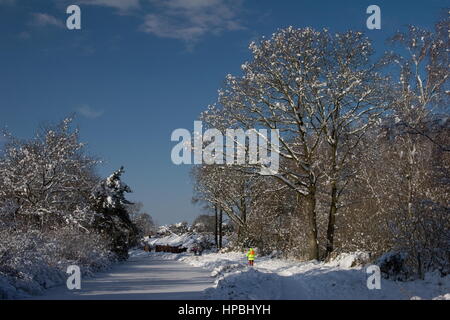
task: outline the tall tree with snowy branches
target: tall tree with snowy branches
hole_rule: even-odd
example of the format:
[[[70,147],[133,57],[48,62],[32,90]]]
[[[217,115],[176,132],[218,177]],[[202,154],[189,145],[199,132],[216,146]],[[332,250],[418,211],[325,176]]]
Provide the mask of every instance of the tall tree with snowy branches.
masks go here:
[[[202,115],[202,119],[213,127],[222,126],[224,122],[230,126],[248,129],[255,128],[278,129],[280,133],[280,147],[279,154],[285,164],[281,166],[278,172],[273,172],[272,176],[281,181],[298,194],[298,214],[305,215],[308,226],[309,259],[319,259],[319,249],[316,206],[318,181],[323,178],[329,182],[331,195],[328,234],[328,251],[332,251],[335,219],[340,194],[345,185],[342,176],[350,155],[360,138],[375,120],[384,104],[383,96],[386,79],[377,71],[381,65],[370,62],[372,51],[369,40],[360,33],[351,31],[333,35],[327,30],[317,31],[310,28],[296,29],[290,27],[274,33],[271,39],[251,43],[252,60],[242,65],[243,75],[239,77],[227,75],[225,87],[219,91],[218,103],[210,107]],[[319,151],[328,144],[329,156],[325,156]]]

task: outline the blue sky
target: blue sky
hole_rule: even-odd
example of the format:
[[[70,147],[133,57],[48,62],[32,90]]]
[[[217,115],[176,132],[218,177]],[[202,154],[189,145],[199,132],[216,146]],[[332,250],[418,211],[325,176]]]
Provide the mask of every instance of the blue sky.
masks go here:
[[[353,29],[364,31],[373,41],[378,52],[385,50],[384,40],[396,30],[410,24],[431,28],[448,2],[439,0],[417,1],[348,1],[300,0],[294,1],[254,0],[41,0],[0,0],[0,126],[23,138],[30,137],[41,122],[57,122],[73,112],[77,112],[76,125],[80,128],[82,141],[87,142],[89,152],[105,160],[99,171],[104,176],[124,164],[126,171],[124,179],[134,190],[129,199],[143,202],[147,211],[161,224],[171,223],[183,220],[192,221],[202,210],[191,204],[192,190],[188,166],[179,167],[172,164],[170,157],[171,149],[175,144],[170,141],[171,132],[178,127],[192,130],[193,122],[208,105],[214,102],[225,75],[239,73],[240,65],[249,58],[248,44],[263,35],[270,36],[276,29],[289,26],[300,27],[328,28],[335,32]],[[80,5],[82,17],[82,29],[71,31],[65,27],[66,9],[69,4]],[[371,3],[381,7],[382,30],[366,30],[366,9]]]

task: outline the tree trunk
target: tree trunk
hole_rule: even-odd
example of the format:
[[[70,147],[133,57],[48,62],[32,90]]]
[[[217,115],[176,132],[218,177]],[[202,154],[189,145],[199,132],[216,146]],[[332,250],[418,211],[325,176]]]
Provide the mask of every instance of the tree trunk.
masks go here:
[[[317,229],[316,211],[315,210],[316,207],[315,190],[310,190],[310,194],[308,196],[304,197],[304,201],[301,201],[299,194],[298,198],[298,202],[299,208],[303,208],[307,218],[308,228],[307,232],[308,240],[308,260],[319,260],[318,234]]]
[[[245,239],[246,233],[247,214],[247,210],[245,201],[245,197],[241,197],[240,202],[240,210],[241,218],[243,225],[244,226],[238,226],[238,243],[241,244],[242,244],[243,240],[244,237]]]
[[[332,183],[331,192],[331,200],[329,214],[327,233],[327,237],[326,256],[327,257],[333,252],[334,248],[334,241],[335,225],[336,221],[337,203],[337,185],[335,179]]]
[[[415,160],[414,155],[416,152],[416,146],[415,142],[410,140],[410,145],[408,152],[408,165],[407,184],[408,191],[407,200],[407,210],[409,218],[413,218],[413,171],[415,168]]]
[[[215,225],[214,232],[215,240],[215,244],[217,248],[219,247],[218,234],[218,208],[217,203],[215,206],[214,204],[215,214]]]
[[[219,214],[219,249],[222,249],[223,245],[223,229],[222,231],[223,223],[223,211],[224,210],[220,209]]]
[[[247,210],[246,206],[245,197],[242,197],[240,203],[241,201],[241,210],[243,223],[246,224],[247,220]]]
[[[332,126],[331,137],[332,137],[330,145],[331,149],[331,200],[330,204],[328,221],[327,234],[327,238],[325,258],[326,258],[331,254],[334,249],[334,238],[336,218],[338,195],[337,183],[339,175],[339,171],[337,163],[338,159],[338,145],[339,137],[337,133],[338,121],[340,117],[340,105],[338,102],[336,105],[336,109],[332,116]]]

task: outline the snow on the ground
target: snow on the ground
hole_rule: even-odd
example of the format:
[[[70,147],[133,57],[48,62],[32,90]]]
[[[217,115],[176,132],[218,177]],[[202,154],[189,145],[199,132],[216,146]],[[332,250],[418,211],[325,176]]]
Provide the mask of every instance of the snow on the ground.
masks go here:
[[[97,273],[92,277],[81,279],[81,290],[69,291],[66,286],[61,286],[48,290],[42,295],[26,299],[41,300],[204,300],[204,289],[211,287],[214,280],[206,270],[190,266],[178,261],[171,261],[141,250],[132,250],[128,261],[116,263],[106,272]]]
[[[346,254],[341,255],[329,263],[321,263],[313,261],[305,262],[267,257],[257,257],[254,268],[248,267],[245,254],[240,252],[216,253],[207,252],[198,257],[188,253],[179,254],[163,253],[148,253],[141,250],[133,250],[130,254],[130,261],[118,268],[126,268],[129,263],[129,270],[140,272],[147,268],[149,273],[143,276],[149,284],[149,288],[153,288],[150,278],[157,280],[161,275],[151,269],[151,264],[158,263],[157,267],[162,270],[166,267],[163,260],[176,260],[190,265],[208,270],[211,276],[215,278],[214,287],[206,289],[204,293],[208,299],[225,300],[245,300],[249,299],[264,300],[284,299],[289,300],[306,299],[347,299],[351,300],[374,299],[425,299],[450,300],[450,275],[442,278],[436,273],[428,273],[424,280],[404,282],[381,279],[381,290],[368,290],[367,282],[366,266],[354,266],[365,259],[364,253]],[[134,292],[127,297],[134,298],[148,298],[147,288],[141,288],[139,292]],[[168,282],[177,285],[176,279],[183,281],[178,274],[171,273],[175,278],[167,278]],[[103,294],[104,298],[111,298],[115,293],[111,286],[110,291]],[[118,276],[126,276],[127,280],[135,277],[120,270]],[[93,288],[100,288],[94,279],[87,282],[92,283]],[[187,268],[179,267],[179,272],[183,273]],[[5,285],[0,276],[0,287]],[[159,298],[170,298],[166,295],[159,295]],[[122,292],[122,297],[128,293]],[[135,264],[140,264],[137,269]]]
[[[362,266],[351,267],[362,257],[363,253],[345,254],[338,257],[330,263],[308,262],[261,257],[256,259],[254,268],[247,267],[245,254],[237,252],[227,253],[207,253],[202,256],[195,256],[188,254],[179,254],[157,253],[163,259],[175,259],[198,267],[202,267],[210,271],[212,276],[216,277],[215,288],[207,289],[205,293],[209,299],[225,300],[254,299],[268,300],[272,299],[301,300],[317,299],[322,300],[347,300],[384,299],[395,300],[408,299],[450,299],[450,275],[442,278],[436,273],[428,273],[424,280],[404,282],[381,279],[381,290],[368,290],[367,285],[367,280],[370,275],[366,273],[366,267]]]

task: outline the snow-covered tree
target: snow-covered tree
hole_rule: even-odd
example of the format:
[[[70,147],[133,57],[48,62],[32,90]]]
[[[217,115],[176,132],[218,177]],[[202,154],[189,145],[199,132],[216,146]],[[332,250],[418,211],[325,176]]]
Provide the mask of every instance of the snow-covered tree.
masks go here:
[[[22,225],[44,229],[55,227],[61,224],[72,224],[85,228],[90,219],[90,214],[88,204],[89,195],[97,180],[93,170],[99,161],[86,155],[84,151],[84,144],[78,141],[78,130],[70,130],[72,119],[67,118],[58,125],[43,127],[33,139],[21,141],[10,134],[7,135],[9,141],[4,148],[4,153],[0,160],[0,207],[9,211],[8,219]]]
[[[269,39],[251,43],[252,60],[242,65],[243,76],[227,75],[225,88],[219,91],[218,103],[203,113],[202,119],[213,127],[227,125],[231,127],[278,129],[280,133],[280,146],[279,155],[284,161],[278,172],[274,172],[272,176],[284,183],[298,194],[297,214],[306,217],[310,259],[319,259],[319,250],[316,203],[318,182],[320,178],[327,178],[330,185],[331,198],[328,234],[328,250],[332,250],[334,223],[340,191],[345,185],[345,181],[341,181],[342,171],[346,166],[348,157],[360,137],[375,120],[379,111],[385,104],[384,96],[385,80],[378,71],[379,65],[370,61],[373,50],[368,39],[358,32],[332,34],[327,30],[318,31],[310,28],[298,29],[290,27],[278,31]],[[328,144],[330,150],[327,156],[319,150]],[[323,169],[329,168],[328,172]]]
[[[124,172],[124,167],[121,168],[99,183],[92,193],[91,198],[93,209],[96,213],[94,224],[95,228],[106,236],[111,239],[111,250],[117,254],[120,259],[126,259],[128,256],[128,250],[131,245],[135,244],[137,240],[138,230],[131,220],[128,212],[126,206],[132,203],[126,199],[125,194],[132,192],[129,186],[121,181],[121,176]]]
[[[396,54],[391,55],[393,64],[399,68],[394,69],[394,78],[399,82],[391,84],[396,96],[392,103],[389,114],[385,117],[377,143],[378,149],[367,153],[368,162],[373,168],[366,167],[367,183],[372,186],[374,196],[389,222],[389,228],[394,240],[393,247],[408,253],[407,261],[416,274],[422,276],[432,266],[449,272],[450,258],[448,251],[450,218],[448,204],[449,190],[448,186],[449,172],[449,120],[448,109],[449,87],[449,47],[448,28],[450,24],[448,12],[447,16],[437,23],[434,31],[425,30],[414,26],[409,26],[406,31],[399,32],[392,38],[392,42],[400,47]],[[372,171],[375,166],[379,171],[375,175]]]
[[[206,205],[206,208],[214,211],[218,219],[221,211],[225,213],[233,223],[236,229],[239,243],[248,236],[248,226],[247,219],[251,199],[257,195],[253,193],[252,187],[258,178],[260,177],[240,171],[230,166],[208,165],[194,167],[191,173],[194,184],[194,202],[200,202]]]
[[[449,88],[448,31],[449,21],[448,16],[438,22],[433,32],[413,27],[394,36],[393,42],[402,46],[398,51],[374,60],[370,41],[359,32],[331,33],[327,30],[300,29],[288,28],[276,31],[271,38],[251,43],[252,59],[242,65],[242,76],[227,75],[225,85],[219,92],[218,102],[202,113],[201,118],[206,125],[224,132],[228,128],[249,130],[253,128],[278,129],[280,133],[280,169],[269,177],[260,177],[254,165],[218,165],[198,166],[193,170],[195,199],[222,209],[230,218],[236,230],[263,247],[288,251],[293,247],[297,257],[313,259],[328,257],[333,251],[366,250],[379,254],[389,250],[403,250],[409,253],[409,261],[416,273],[422,274],[431,265],[444,269],[450,265],[448,250],[448,200],[449,123],[448,108]]]
[[[126,184],[121,181],[121,176],[124,172],[124,168],[122,167],[116,171],[104,180],[99,183],[92,193],[92,196],[95,202],[95,208],[100,212],[104,210],[115,210],[126,211],[126,205],[132,204],[125,197],[125,193],[131,193],[132,191],[130,187]]]

